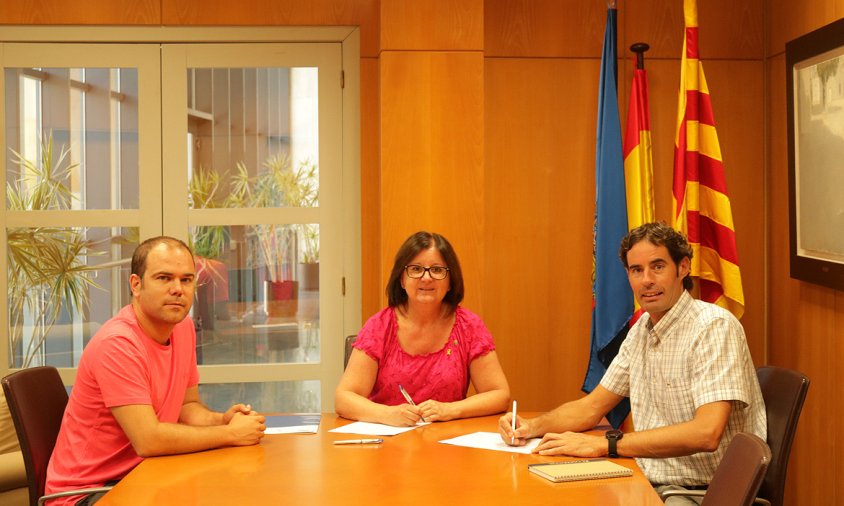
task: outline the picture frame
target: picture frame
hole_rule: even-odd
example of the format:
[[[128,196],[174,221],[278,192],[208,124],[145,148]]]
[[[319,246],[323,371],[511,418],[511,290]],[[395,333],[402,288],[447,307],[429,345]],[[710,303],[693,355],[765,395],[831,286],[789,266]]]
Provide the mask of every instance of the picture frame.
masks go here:
[[[792,278],[844,291],[844,18],[786,43],[786,76],[788,155],[790,248],[790,274]]]

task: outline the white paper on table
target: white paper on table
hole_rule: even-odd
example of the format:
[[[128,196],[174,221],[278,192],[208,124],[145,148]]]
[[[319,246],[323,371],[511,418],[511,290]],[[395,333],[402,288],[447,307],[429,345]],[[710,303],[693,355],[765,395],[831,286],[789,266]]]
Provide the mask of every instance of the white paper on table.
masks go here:
[[[378,436],[390,436],[400,434],[414,429],[423,425],[427,425],[427,423],[420,423],[414,426],[408,427],[398,427],[382,424],[367,422],[362,422],[358,421],[339,427],[329,430],[328,432]]]
[[[317,434],[321,418],[321,414],[316,414],[277,415],[269,415],[265,416],[266,426],[265,434]]]
[[[533,449],[540,443],[541,438],[535,438],[528,440],[526,446],[511,446],[502,441],[500,434],[493,432],[475,432],[450,439],[439,441],[441,443],[467,447],[508,452],[513,453],[528,454],[532,453]]]
[[[318,425],[303,425],[301,426],[280,427],[276,428],[269,427],[265,430],[265,434],[316,434],[318,431]]]

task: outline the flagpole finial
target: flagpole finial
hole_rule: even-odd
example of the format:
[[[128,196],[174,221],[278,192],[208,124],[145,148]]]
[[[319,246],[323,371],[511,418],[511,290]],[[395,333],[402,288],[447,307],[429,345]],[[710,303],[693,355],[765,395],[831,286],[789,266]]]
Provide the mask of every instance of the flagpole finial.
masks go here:
[[[617,0],[608,0],[606,1],[608,9],[617,9]]]
[[[630,50],[636,53],[637,69],[644,70],[644,53],[651,47],[646,43],[642,42],[638,42],[631,45]]]

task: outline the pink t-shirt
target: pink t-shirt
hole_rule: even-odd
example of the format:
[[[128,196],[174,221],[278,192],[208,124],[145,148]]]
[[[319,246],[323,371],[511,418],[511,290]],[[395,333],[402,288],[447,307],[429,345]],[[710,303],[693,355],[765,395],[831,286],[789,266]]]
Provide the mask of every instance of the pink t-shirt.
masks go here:
[[[470,380],[469,369],[471,362],[495,349],[493,338],[481,319],[470,311],[458,306],[453,327],[448,340],[442,349],[425,355],[411,355],[402,349],[397,338],[398,325],[394,308],[387,307],[371,317],[360,331],[353,346],[364,352],[378,363],[378,371],[374,386],[368,398],[374,402],[386,405],[398,405],[406,402],[398,387],[400,383],[417,404],[430,399],[445,402],[452,402],[465,399]]]
[[[192,320],[188,317],[174,327],[168,345],[161,345],[145,335],[139,326],[132,306],[128,305],[103,325],[84,349],[55,448],[49,463],[45,490],[48,494],[66,490],[101,486],[108,481],[121,479],[141,461],[109,408],[130,404],[151,405],[161,422],[178,423],[186,389],[199,384],[195,348],[196,337]],[[51,506],[71,504],[79,500],[81,496],[71,496],[49,501]]]

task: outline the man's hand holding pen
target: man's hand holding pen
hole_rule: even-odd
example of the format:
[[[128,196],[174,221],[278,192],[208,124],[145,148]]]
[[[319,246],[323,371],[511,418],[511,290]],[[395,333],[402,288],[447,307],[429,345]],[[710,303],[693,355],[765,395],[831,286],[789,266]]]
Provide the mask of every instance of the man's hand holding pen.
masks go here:
[[[524,446],[533,435],[529,420],[516,416],[515,431],[513,428],[513,413],[509,412],[499,418],[499,433],[503,441],[509,445],[514,446]]]

